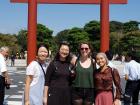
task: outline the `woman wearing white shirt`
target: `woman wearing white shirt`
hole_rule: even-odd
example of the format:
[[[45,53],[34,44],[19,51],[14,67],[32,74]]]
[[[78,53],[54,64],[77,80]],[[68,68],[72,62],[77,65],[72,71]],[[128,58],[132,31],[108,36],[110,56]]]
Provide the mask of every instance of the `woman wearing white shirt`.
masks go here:
[[[28,66],[26,70],[26,76],[25,91],[24,100],[23,105],[43,105],[43,99],[44,83],[45,81],[44,76],[46,72],[47,71],[45,71],[48,66],[48,63],[47,65],[46,60],[49,54],[49,50],[47,45],[43,44],[40,44],[38,48],[37,55],[37,59],[31,62]]]

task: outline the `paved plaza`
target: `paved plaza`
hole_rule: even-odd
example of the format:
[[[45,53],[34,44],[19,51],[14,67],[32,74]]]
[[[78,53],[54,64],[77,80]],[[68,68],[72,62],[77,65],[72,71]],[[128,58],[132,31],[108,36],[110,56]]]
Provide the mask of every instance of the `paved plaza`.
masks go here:
[[[6,90],[5,101],[5,105],[22,105],[22,98],[24,90],[25,77],[25,73],[26,65],[27,65],[26,60],[18,59],[20,60],[15,60],[15,64],[12,68],[11,66],[11,62],[9,59],[7,63],[8,71],[8,72],[10,76],[12,83],[10,87],[12,87],[8,90]]]
[[[15,65],[14,67],[11,67],[10,62],[9,60],[7,65],[12,82],[11,88],[8,90],[6,90],[5,101],[5,105],[22,105],[22,98],[24,90],[25,77],[26,61],[27,60],[16,60]],[[124,63],[122,63],[118,61],[113,61],[113,62],[116,66],[118,69],[119,73],[121,77],[121,84],[123,92],[124,92],[125,83],[123,72]]]

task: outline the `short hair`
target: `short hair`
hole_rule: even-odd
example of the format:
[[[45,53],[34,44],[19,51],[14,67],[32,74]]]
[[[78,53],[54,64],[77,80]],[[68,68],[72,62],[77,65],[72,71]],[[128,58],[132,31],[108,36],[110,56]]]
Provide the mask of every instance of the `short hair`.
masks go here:
[[[5,46],[3,46],[0,48],[0,52],[5,51],[9,51],[9,47]]]
[[[130,52],[127,52],[126,56],[131,57],[132,60],[136,60],[135,59],[134,53]]]
[[[102,55],[105,59],[107,64],[109,63],[108,59],[105,53],[101,52],[99,52],[98,54],[97,52],[96,58],[98,55]]]
[[[37,50],[36,54],[37,54],[40,47],[45,47],[48,51],[48,56],[49,54],[49,46],[47,44],[41,43],[37,46]]]

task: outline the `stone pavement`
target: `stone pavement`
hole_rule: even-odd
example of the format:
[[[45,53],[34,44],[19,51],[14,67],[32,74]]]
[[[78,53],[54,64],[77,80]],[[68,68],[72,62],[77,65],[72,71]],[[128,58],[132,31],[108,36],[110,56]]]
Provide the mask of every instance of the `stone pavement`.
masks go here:
[[[22,98],[24,89],[25,73],[25,70],[18,70],[18,71],[15,69],[11,70],[9,72],[12,82],[12,83],[9,90],[6,90],[5,101],[5,105],[22,105],[21,102],[22,102]]]
[[[14,67],[23,67],[27,66],[27,61],[24,59],[15,59],[15,63]],[[9,58],[7,61],[7,66],[10,67],[11,67],[11,60]]]
[[[26,65],[27,65],[26,60],[22,59],[16,59],[15,61],[15,65],[11,67],[11,62],[9,59],[7,63],[8,72],[10,76],[12,83],[9,90],[5,89],[6,90],[5,99],[5,105],[22,105],[22,98],[24,90],[25,77],[25,73]]]

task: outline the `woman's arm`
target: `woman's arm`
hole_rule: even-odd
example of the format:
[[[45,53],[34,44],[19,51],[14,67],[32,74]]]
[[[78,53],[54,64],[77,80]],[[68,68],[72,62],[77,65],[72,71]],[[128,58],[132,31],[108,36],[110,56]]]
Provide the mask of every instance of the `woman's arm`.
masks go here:
[[[25,100],[25,105],[30,105],[29,94],[31,81],[33,80],[33,76],[32,75],[28,75],[26,76],[25,85],[25,98],[24,102]]]
[[[44,89],[43,101],[43,105],[47,105],[48,95],[48,86],[45,86]]]
[[[52,74],[54,73],[55,68],[53,62],[51,62],[48,67],[47,70],[45,77],[44,91],[43,98],[43,105],[47,105],[48,95],[48,89],[50,85],[51,81]]]
[[[113,75],[114,79],[113,80],[116,87],[116,93],[114,99],[115,97],[113,104],[114,105],[120,105],[121,103],[120,99],[121,97],[121,92],[122,90],[120,84],[120,76],[118,70],[114,69],[113,70]]]
[[[71,60],[71,64],[74,65],[75,65],[77,58],[76,56],[73,56]]]
[[[120,83],[120,76],[118,72],[118,70],[114,69],[113,72],[113,77],[114,79],[113,80],[116,87],[116,94],[115,99],[120,99],[121,97],[121,91],[122,91]]]

